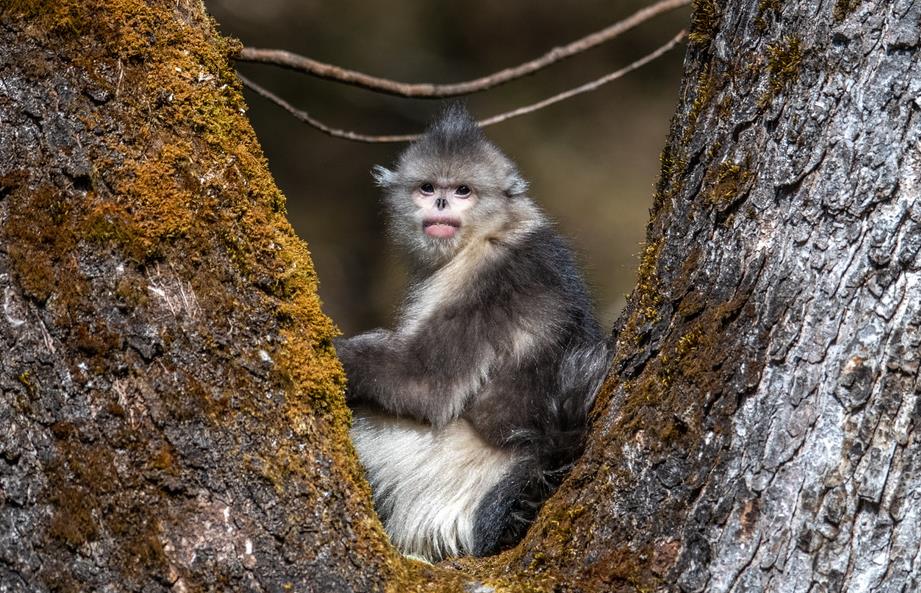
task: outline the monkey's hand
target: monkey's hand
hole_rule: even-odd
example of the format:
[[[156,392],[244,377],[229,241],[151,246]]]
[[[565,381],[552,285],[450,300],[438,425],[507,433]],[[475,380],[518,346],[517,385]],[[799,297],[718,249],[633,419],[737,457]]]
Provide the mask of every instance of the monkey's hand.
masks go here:
[[[338,356],[343,365],[348,381],[346,392],[346,400],[351,403],[364,399],[362,395],[362,386],[373,380],[372,376],[374,363],[378,353],[392,337],[393,332],[383,329],[376,329],[348,338],[341,337],[334,339],[334,345]]]

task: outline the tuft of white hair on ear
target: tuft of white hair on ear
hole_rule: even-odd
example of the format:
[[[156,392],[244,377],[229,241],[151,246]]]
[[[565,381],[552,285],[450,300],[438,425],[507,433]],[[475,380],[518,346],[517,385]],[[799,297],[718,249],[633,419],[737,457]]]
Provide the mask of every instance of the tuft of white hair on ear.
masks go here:
[[[511,177],[511,182],[505,192],[508,197],[512,197],[526,193],[528,189],[528,182],[515,172]]]
[[[385,188],[390,187],[395,183],[396,173],[393,171],[379,165],[375,165],[371,170],[371,174],[376,184],[380,187]]]

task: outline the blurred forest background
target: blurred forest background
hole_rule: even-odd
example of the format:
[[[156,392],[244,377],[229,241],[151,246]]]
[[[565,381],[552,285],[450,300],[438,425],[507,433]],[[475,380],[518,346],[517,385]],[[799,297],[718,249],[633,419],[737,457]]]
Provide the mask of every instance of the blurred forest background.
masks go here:
[[[591,286],[599,315],[607,328],[612,325],[633,285],[662,148],[676,102],[684,45],[664,57],[596,91],[487,129],[488,135],[515,161],[531,184],[531,194],[551,216],[576,249]],[[478,0],[434,2],[391,0],[386,2],[298,0],[205,0],[224,34],[239,38],[246,46],[284,49],[336,65],[405,82],[460,82],[524,62],[626,17],[650,2],[586,0],[570,4],[524,0]],[[299,235],[307,241],[317,269],[324,308],[347,336],[376,326],[389,326],[405,286],[405,274],[384,233],[380,198],[368,172],[374,164],[391,165],[403,144],[368,145],[330,138],[299,122],[279,108],[247,90],[250,117],[269,160],[270,169],[287,197],[289,217]],[[439,106],[439,101],[390,97],[269,66],[240,63],[240,72],[330,125],[367,133],[405,133],[421,131]],[[619,69],[662,44],[688,23],[688,8],[657,17],[620,38],[526,78],[465,99],[478,119],[531,103]]]

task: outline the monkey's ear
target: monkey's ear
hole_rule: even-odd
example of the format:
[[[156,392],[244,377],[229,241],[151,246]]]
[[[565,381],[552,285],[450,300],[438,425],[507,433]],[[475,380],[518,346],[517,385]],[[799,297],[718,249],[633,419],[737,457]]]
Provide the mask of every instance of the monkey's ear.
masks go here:
[[[509,180],[510,182],[505,192],[508,197],[512,197],[523,194],[528,190],[528,182],[522,178],[517,172],[513,172]]]
[[[393,186],[396,180],[396,173],[380,165],[375,165],[372,169],[371,174],[375,182],[379,187],[386,188]]]

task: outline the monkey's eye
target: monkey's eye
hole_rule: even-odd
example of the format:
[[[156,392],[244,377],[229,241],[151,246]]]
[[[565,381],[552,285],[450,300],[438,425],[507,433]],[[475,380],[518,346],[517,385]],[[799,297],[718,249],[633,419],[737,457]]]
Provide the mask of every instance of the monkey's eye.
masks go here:
[[[424,194],[429,195],[434,193],[434,186],[430,183],[424,183],[419,187],[420,191]]]
[[[469,187],[465,185],[460,185],[455,191],[455,195],[462,197],[470,196],[471,190]]]

